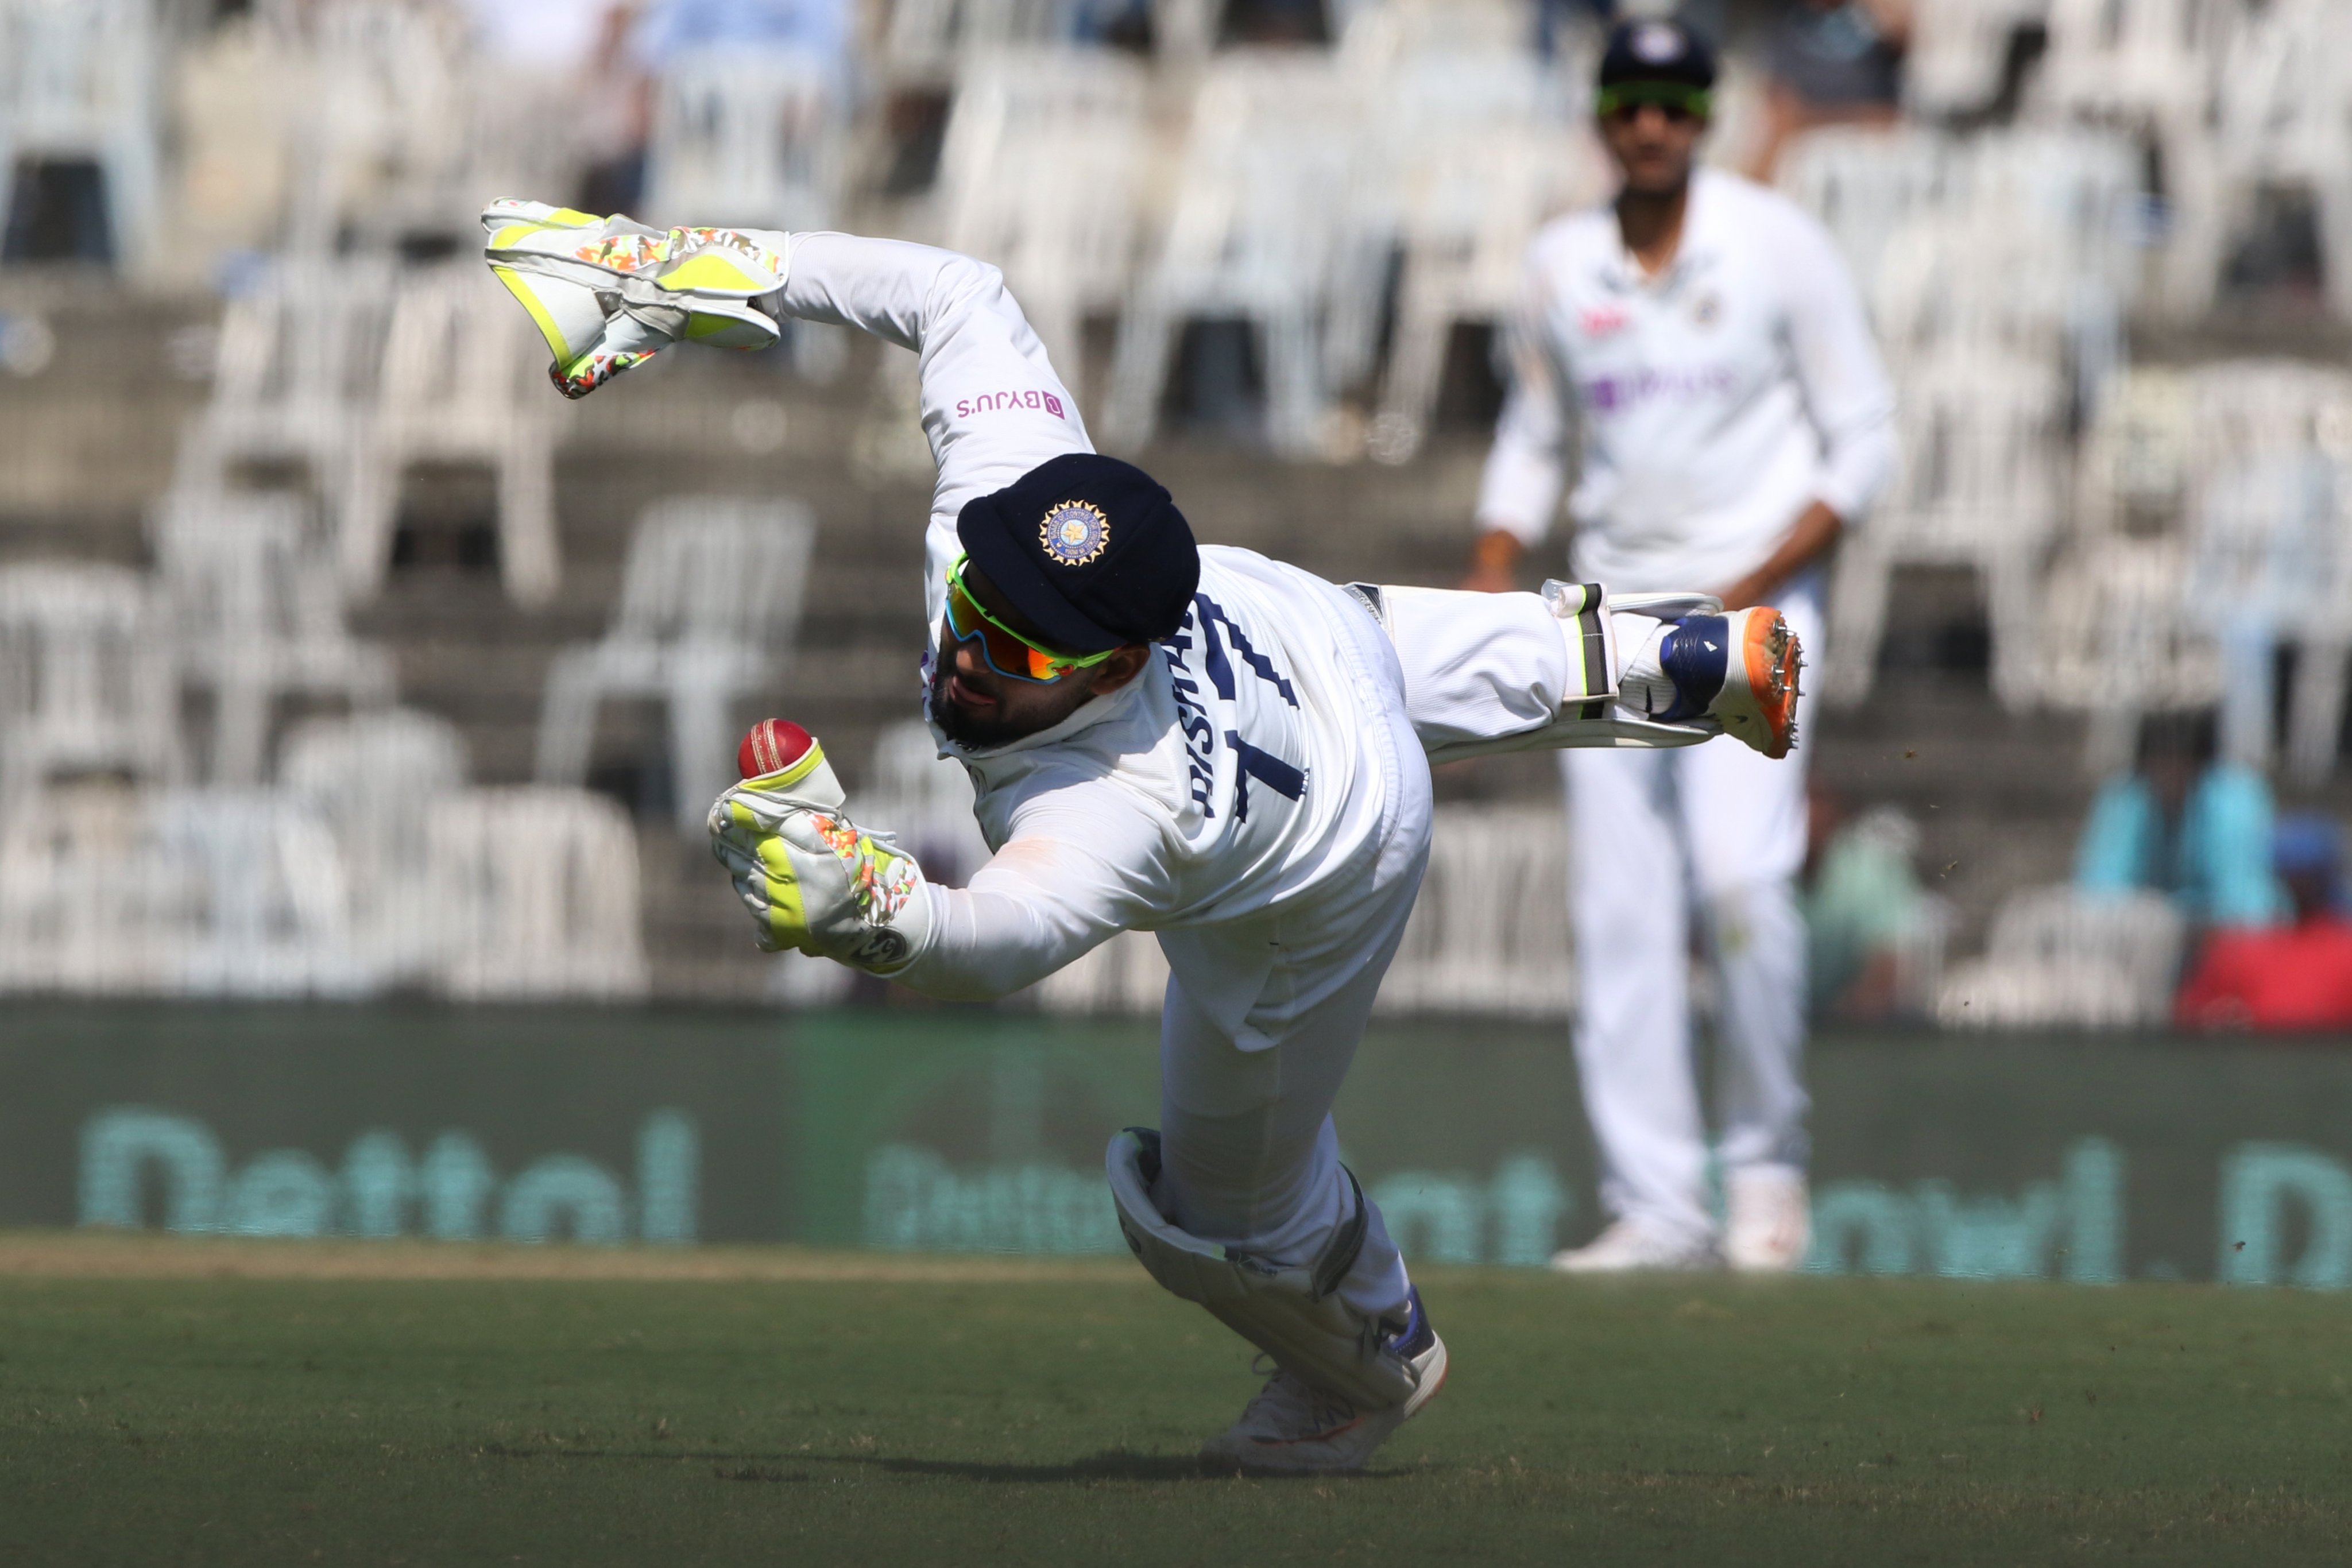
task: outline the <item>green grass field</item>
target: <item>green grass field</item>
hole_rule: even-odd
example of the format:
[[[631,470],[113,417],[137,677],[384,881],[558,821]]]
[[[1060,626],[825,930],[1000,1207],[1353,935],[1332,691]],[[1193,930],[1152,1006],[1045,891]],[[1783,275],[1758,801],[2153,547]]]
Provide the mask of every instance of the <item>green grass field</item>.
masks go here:
[[[0,1561],[9,1563],[2342,1563],[2352,1536],[2352,1315],[2342,1297],[2188,1287],[2081,1288],[1858,1281],[1572,1282],[1531,1273],[1425,1271],[1424,1294],[1454,1356],[1449,1388],[1361,1479],[1273,1482],[1197,1477],[1187,1455],[1237,1411],[1254,1385],[1241,1344],[1118,1262],[1035,1271],[947,1264],[883,1279],[857,1260],[751,1253],[679,1277],[501,1278],[498,1253],[473,1253],[476,1278],[434,1278],[429,1249],[390,1249],[383,1278],[245,1278],[240,1250],[184,1242],[125,1243],[131,1277],[92,1278],[69,1242],[22,1242],[0,1266]],[[562,1249],[517,1259],[560,1276]]]

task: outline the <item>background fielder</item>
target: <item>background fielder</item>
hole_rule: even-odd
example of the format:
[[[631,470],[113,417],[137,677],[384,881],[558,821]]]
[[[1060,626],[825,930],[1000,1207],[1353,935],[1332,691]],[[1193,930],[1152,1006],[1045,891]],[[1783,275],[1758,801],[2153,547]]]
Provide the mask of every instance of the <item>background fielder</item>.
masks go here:
[[[1706,43],[1680,23],[1645,22],[1616,29],[1599,69],[1600,131],[1623,178],[1615,204],[1554,222],[1532,242],[1513,349],[1514,381],[1481,487],[1474,586],[1506,587],[1520,553],[1545,537],[1559,505],[1571,449],[1581,454],[1570,507],[1575,571],[1623,591],[1701,583],[1733,608],[1775,598],[1805,646],[1819,649],[1822,556],[1877,496],[1893,469],[1893,397],[1848,271],[1820,225],[1777,194],[1727,173],[1692,170],[1716,73]],[[1603,1169],[1602,1203],[1616,1222],[1592,1245],[1555,1260],[1570,1270],[1706,1266],[1718,1258],[1685,980],[1692,908],[1699,914],[1717,1001],[1722,1166],[1727,1216],[1721,1252],[1738,1268],[1793,1268],[1806,1250],[1803,929],[1793,886],[1805,851],[1803,772],[1731,747],[1670,753],[1564,752],[1571,824],[1571,918],[1579,979],[1578,1065]]]
[[[1162,1025],[1162,1125],[1115,1139],[1108,1164],[1124,1228],[1153,1275],[1272,1353],[1280,1369],[1210,1455],[1260,1468],[1353,1469],[1442,1382],[1446,1358],[1378,1213],[1339,1163],[1329,1112],[1411,908],[1429,851],[1429,748],[1538,744],[1689,745],[1728,726],[1762,750],[1785,749],[1796,652],[1775,612],[1679,616],[1694,603],[1607,606],[1599,589],[1557,584],[1543,596],[1342,588],[1245,550],[1198,547],[1167,492],[1136,468],[1093,454],[1076,409],[993,267],[929,247],[835,235],[639,228],[628,222],[509,202],[487,213],[492,264],[549,336],[559,386],[581,395],[680,337],[757,343],[781,317],[856,326],[919,353],[923,422],[938,464],[926,581],[936,632],[925,666],[926,709],[943,750],[970,769],[992,858],[961,891],[928,884],[912,858],[846,820],[822,755],[728,791],[712,812],[714,846],[758,919],[763,943],[835,956],[937,997],[992,999],[1023,988],[1124,929],[1156,930],[1171,969]]]

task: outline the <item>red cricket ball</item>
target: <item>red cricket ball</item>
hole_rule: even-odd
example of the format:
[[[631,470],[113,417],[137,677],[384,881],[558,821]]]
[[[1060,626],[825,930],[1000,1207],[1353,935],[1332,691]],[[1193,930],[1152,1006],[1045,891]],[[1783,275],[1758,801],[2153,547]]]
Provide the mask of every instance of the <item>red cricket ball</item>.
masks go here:
[[[803,727],[782,719],[768,718],[753,726],[740,743],[737,758],[740,776],[747,779],[782,771],[800,760],[816,743]]]

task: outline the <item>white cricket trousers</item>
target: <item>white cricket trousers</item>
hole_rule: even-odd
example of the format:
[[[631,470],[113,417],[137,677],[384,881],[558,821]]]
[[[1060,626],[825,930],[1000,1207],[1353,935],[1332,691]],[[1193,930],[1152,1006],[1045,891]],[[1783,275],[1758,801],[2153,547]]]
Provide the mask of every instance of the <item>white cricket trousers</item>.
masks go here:
[[[1311,1265],[1354,1210],[1354,1187],[1339,1163],[1331,1110],[1402,936],[1426,865],[1431,824],[1430,779],[1424,747],[1470,738],[1499,737],[1550,722],[1572,672],[1568,630],[1536,595],[1385,589],[1393,640],[1349,601],[1339,622],[1361,673],[1379,774],[1358,786],[1388,790],[1380,844],[1364,848],[1358,874],[1297,908],[1280,909],[1233,934],[1240,946],[1274,941],[1283,954],[1267,986],[1306,990],[1333,979],[1339,988],[1271,1043],[1244,1050],[1171,979],[1166,994],[1161,1030],[1161,1176],[1153,1195],[1172,1221],[1196,1238],[1286,1265]],[[1403,1262],[1375,1207],[1365,1199],[1369,1220],[1361,1249],[1339,1291],[1350,1307],[1370,1317],[1401,1317],[1409,1283]]]
[[[1719,1162],[1725,1171],[1771,1166],[1802,1172],[1808,1158],[1803,1061],[1806,934],[1795,891],[1808,834],[1802,748],[1777,763],[1745,747],[1723,740],[1671,751],[1571,750],[1561,753],[1571,837],[1570,908],[1580,1004],[1573,1038],[1583,1098],[1600,1156],[1601,1202],[1606,1211],[1694,1240],[1716,1233],[1706,1191],[1707,1140],[1695,1067],[1688,978],[1694,909],[1715,983],[1717,1009]],[[1808,651],[1817,649],[1822,621],[1818,579],[1809,576],[1784,591],[1778,606]]]

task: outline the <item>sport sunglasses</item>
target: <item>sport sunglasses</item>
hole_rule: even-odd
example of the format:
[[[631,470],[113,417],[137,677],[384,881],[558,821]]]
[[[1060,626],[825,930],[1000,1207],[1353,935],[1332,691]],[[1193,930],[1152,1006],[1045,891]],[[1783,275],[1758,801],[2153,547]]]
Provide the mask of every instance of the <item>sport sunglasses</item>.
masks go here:
[[[1062,654],[1042,647],[1004,625],[979,603],[962,582],[961,571],[969,557],[959,556],[949,569],[946,615],[947,626],[957,643],[979,639],[983,658],[992,671],[1010,678],[1043,684],[1056,682],[1073,671],[1091,667],[1109,658],[1116,649],[1082,656]]]
[[[1601,89],[1595,97],[1596,114],[1606,119],[1633,119],[1643,105],[1657,106],[1670,120],[1703,120],[1710,118],[1711,96],[1707,90],[1671,82],[1632,82]]]

